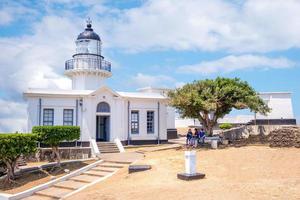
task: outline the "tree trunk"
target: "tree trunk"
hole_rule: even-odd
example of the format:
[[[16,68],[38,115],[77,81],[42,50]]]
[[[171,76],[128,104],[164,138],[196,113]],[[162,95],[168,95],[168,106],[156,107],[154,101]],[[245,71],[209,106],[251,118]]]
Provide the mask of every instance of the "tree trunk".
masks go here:
[[[7,173],[6,182],[9,182],[7,183],[11,182],[11,180],[15,179],[15,174],[16,160],[14,161],[4,161],[6,165],[7,169]]]
[[[59,168],[61,165],[61,161],[59,152],[58,147],[52,147],[52,149],[55,155],[56,155],[57,165]]]
[[[213,134],[213,128],[216,123],[216,120],[215,119],[211,120],[208,117],[208,115],[204,115],[201,120],[201,118],[199,118],[199,120],[201,123],[203,127],[203,128],[208,135],[208,136],[212,136]]]

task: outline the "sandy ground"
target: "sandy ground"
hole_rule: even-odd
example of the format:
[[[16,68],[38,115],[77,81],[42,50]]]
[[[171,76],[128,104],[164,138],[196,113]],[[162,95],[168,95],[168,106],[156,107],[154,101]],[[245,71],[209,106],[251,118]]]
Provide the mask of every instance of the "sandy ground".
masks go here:
[[[151,200],[188,199],[248,199],[280,199],[289,200],[300,199],[300,149],[292,148],[271,148],[264,146],[250,146],[239,148],[230,148],[219,150],[201,150],[197,151],[197,161],[198,171],[207,174],[205,179],[188,182],[177,179],[176,174],[184,170],[183,150],[170,150],[147,153],[145,159],[139,162],[146,164],[151,164],[153,168],[149,171],[135,173],[129,175],[125,168],[115,175],[110,178],[95,185],[69,198],[73,200],[95,199],[110,200],[123,200],[136,199]]]

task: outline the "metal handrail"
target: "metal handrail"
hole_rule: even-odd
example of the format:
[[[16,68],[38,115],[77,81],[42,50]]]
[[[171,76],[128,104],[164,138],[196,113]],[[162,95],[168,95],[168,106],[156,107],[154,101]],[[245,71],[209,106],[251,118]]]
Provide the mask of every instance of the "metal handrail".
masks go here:
[[[65,63],[65,70],[82,69],[92,69],[105,70],[111,72],[111,63],[101,58],[76,58],[68,60]]]

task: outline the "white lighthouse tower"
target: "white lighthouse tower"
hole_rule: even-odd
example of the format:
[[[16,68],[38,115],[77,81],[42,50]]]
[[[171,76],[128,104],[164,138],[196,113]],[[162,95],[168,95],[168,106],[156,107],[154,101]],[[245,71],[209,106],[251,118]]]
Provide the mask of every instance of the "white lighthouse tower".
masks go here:
[[[101,54],[101,40],[99,36],[93,31],[90,19],[87,19],[87,26],[85,31],[79,34],[76,41],[76,52],[73,56],[73,58],[65,62],[65,74],[72,79],[72,90],[94,90],[98,89],[101,85],[105,84],[105,79],[112,76],[111,69],[111,63],[104,60],[104,58]]]

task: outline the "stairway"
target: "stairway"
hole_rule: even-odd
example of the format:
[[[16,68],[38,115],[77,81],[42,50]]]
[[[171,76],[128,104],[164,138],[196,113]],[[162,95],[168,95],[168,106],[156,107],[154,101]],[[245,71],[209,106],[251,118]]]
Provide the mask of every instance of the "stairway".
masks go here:
[[[120,169],[128,165],[126,162],[121,162],[104,161],[96,166],[78,175],[57,183],[43,190],[36,192],[29,197],[23,198],[26,200],[56,200],[64,198],[74,194],[89,186],[94,184],[102,180],[106,177],[110,176]]]
[[[116,144],[117,143],[111,142],[97,142],[97,145],[99,149],[100,153],[120,153],[120,151]]]

